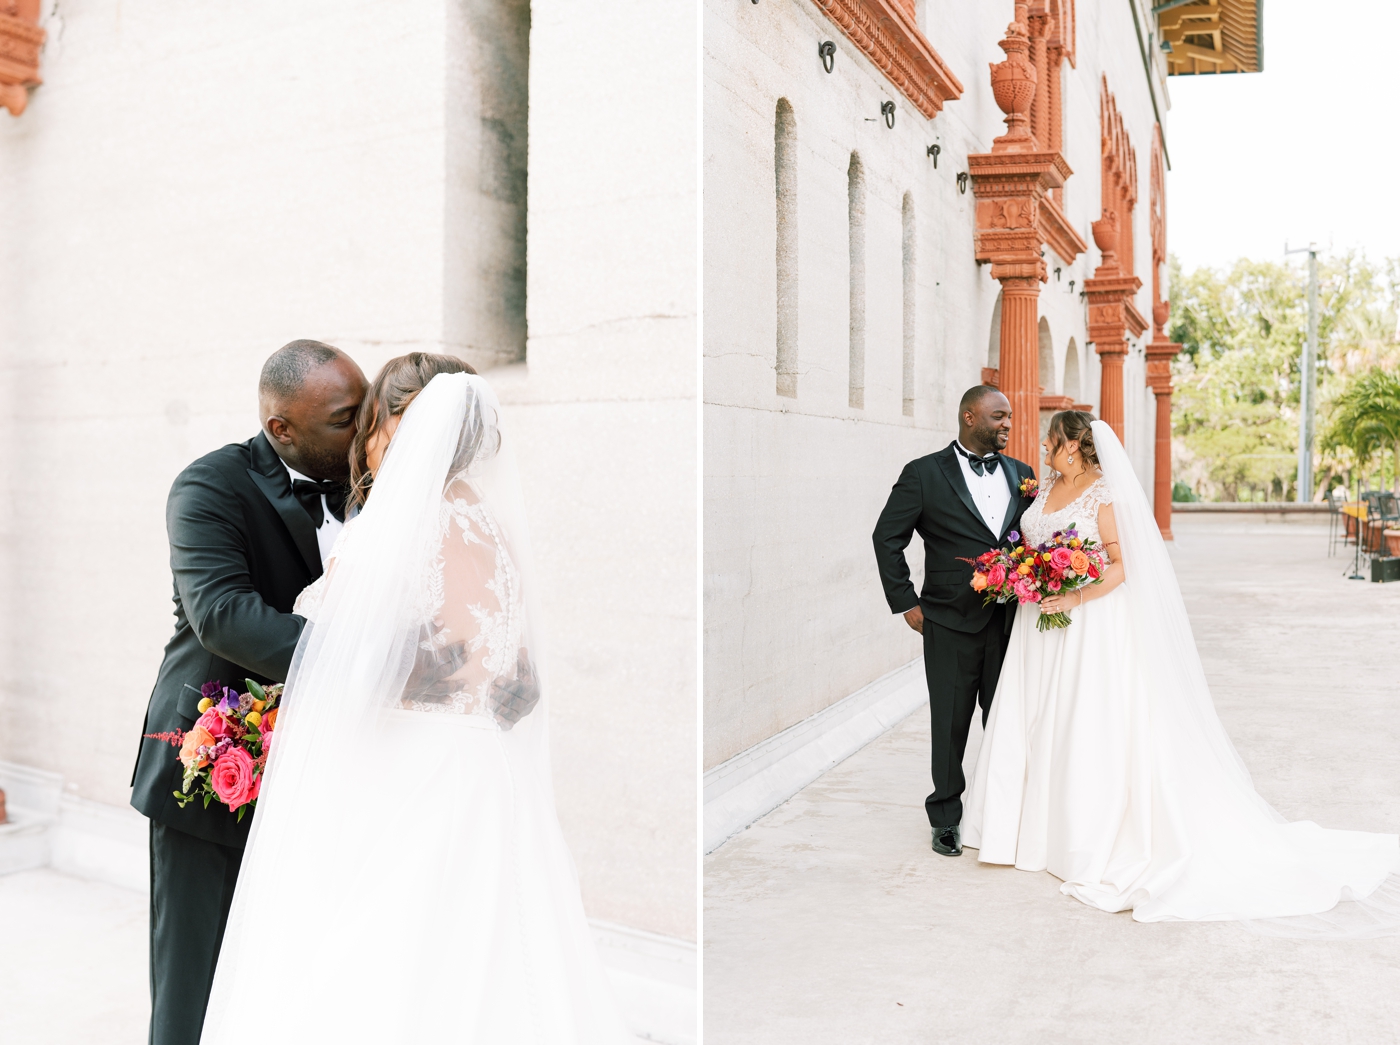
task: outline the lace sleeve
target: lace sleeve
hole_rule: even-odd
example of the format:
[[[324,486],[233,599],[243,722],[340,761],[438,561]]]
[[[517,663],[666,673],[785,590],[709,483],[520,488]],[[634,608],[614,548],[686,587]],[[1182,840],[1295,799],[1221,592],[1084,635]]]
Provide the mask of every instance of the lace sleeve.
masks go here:
[[[443,537],[420,649],[436,661],[438,682],[429,691],[406,694],[403,706],[410,710],[491,716],[507,729],[514,721],[502,716],[502,701],[533,679],[533,671],[524,641],[523,610],[519,574],[504,536],[489,509],[467,483],[457,483],[443,502]]]
[[[1100,476],[1089,488],[1086,492],[1086,501],[1093,506],[1096,515],[1100,506],[1113,503],[1113,492],[1106,476]]]

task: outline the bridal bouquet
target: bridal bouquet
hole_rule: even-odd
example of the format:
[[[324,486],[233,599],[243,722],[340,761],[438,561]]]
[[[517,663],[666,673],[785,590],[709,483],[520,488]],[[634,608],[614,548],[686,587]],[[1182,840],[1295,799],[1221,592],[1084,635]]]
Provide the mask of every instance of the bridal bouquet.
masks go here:
[[[1014,597],[1020,604],[1037,603],[1048,595],[1071,591],[1099,582],[1106,566],[1098,542],[1080,537],[1072,522],[1065,530],[1055,532],[1049,541],[1035,546],[1023,542],[1020,534],[1013,530],[1006,536],[1012,547],[992,549],[973,560],[962,559],[975,567],[971,585],[974,590],[984,594],[984,605],[1009,602]],[[1072,621],[1067,613],[1040,614],[1037,623],[1038,630],[1067,627]]]
[[[245,680],[248,691],[240,694],[216,681],[207,683],[201,688],[200,717],[190,730],[144,735],[149,738],[166,741],[179,749],[177,757],[184,767],[182,789],[173,793],[180,807],[201,797],[206,809],[214,799],[236,812],[240,822],[247,809],[255,805],[274,732],[283,685],[277,684],[265,688],[251,680]]]

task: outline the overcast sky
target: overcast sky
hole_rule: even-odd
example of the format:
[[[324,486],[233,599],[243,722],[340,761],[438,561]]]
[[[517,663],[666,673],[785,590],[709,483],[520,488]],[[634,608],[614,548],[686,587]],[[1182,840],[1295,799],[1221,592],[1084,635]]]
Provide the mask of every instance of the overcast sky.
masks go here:
[[[1313,242],[1337,252],[1359,247],[1374,259],[1400,255],[1400,85],[1395,54],[1400,35],[1400,4],[1390,0],[1266,0],[1264,15],[1264,73],[1247,75],[1169,77],[1172,106],[1166,121],[1166,139],[1172,165],[1168,180],[1168,248],[1189,269],[1197,265],[1227,266],[1240,256],[1281,259],[1286,238],[1291,248]]]

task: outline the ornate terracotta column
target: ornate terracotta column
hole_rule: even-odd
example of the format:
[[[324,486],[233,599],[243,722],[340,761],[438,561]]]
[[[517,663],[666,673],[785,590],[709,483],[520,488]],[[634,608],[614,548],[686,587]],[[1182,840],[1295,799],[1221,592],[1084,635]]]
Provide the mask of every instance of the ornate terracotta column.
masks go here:
[[[976,260],[991,263],[991,275],[1003,285],[997,384],[1010,400],[1015,421],[1007,453],[1035,467],[1039,460],[1038,287],[1048,276],[1043,250],[1048,245],[1067,263],[1087,248],[1047,194],[1073,173],[1059,152],[1043,149],[1030,128],[1029,112],[1037,93],[1038,74],[1029,57],[1030,43],[1026,3],[1017,0],[1014,19],[1000,45],[1007,59],[990,67],[995,99],[1006,116],[1007,133],[995,139],[990,153],[969,155],[969,170],[976,199]]]
[[[1146,347],[1147,363],[1147,382],[1154,392],[1156,405],[1156,425],[1154,447],[1154,515],[1164,540],[1171,540],[1172,490],[1173,486],[1171,448],[1172,431],[1171,416],[1172,389],[1170,361],[1181,351],[1182,345],[1168,340],[1163,330],[1169,316],[1169,301],[1156,301],[1153,307],[1154,338]]]
[[[1100,418],[1111,426],[1122,442],[1124,438],[1123,360],[1127,353],[1129,336],[1136,337],[1145,332],[1147,323],[1132,301],[1142,283],[1133,273],[1131,224],[1136,193],[1136,167],[1132,149],[1105,80],[1101,105],[1102,217],[1092,224],[1093,237],[1102,254],[1100,265],[1084,284],[1088,305],[1088,335],[1101,359]]]
[[[1162,267],[1167,261],[1165,207],[1165,170],[1159,131],[1154,137],[1151,165],[1150,209],[1149,213],[1153,263],[1152,295],[1153,340],[1146,346],[1147,366],[1146,382],[1154,391],[1156,406],[1156,430],[1154,448],[1154,515],[1164,540],[1172,540],[1171,524],[1173,483],[1171,447],[1171,411],[1172,401],[1171,362],[1183,346],[1168,340],[1165,330],[1170,311],[1169,302],[1162,297]]]
[[[14,116],[19,116],[27,106],[28,94],[27,88],[42,83],[38,71],[40,49],[47,34],[37,26],[39,11],[39,0],[0,0],[0,107],[6,108]]]

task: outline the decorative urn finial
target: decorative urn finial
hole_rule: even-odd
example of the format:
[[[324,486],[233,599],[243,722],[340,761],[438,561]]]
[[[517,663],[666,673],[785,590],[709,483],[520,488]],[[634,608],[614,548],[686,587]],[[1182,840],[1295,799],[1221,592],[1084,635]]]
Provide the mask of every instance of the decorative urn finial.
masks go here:
[[[992,152],[1036,152],[1036,143],[1030,129],[1029,112],[1036,93],[1037,75],[1034,65],[1029,59],[1029,29],[1027,21],[1027,2],[1016,0],[1014,20],[1008,26],[1007,37],[998,43],[1007,56],[1003,62],[990,64],[991,82],[996,103],[1006,115],[1007,134],[994,139]]]
[[[1119,268],[1116,254],[1119,236],[1119,225],[1116,212],[1112,210],[1105,210],[1102,217],[1091,225],[1093,237],[1102,254],[1102,258],[1100,268],[1107,271],[1115,271]]]

